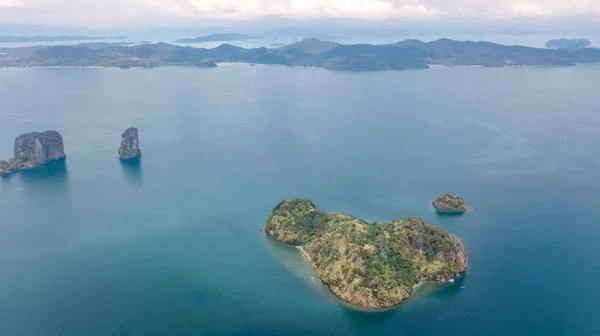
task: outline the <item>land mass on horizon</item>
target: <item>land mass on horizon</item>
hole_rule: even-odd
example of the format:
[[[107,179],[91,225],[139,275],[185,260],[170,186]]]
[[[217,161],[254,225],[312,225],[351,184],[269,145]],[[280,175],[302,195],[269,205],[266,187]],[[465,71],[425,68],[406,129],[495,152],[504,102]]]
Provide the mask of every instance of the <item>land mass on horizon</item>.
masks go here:
[[[463,42],[446,39],[429,42],[424,42],[417,40],[407,40],[396,43],[383,45],[357,44],[348,45],[314,39],[306,39],[286,46],[274,48],[254,48],[248,49],[227,44],[212,49],[177,46],[165,43],[126,45],[96,45],[92,48],[85,45],[12,48],[0,48],[0,67],[147,67],[170,66],[213,67],[219,62],[237,62],[323,68],[335,70],[366,71],[389,70],[427,69],[430,65],[499,67],[516,66],[572,66],[578,63],[589,63],[600,62],[600,48],[585,48],[571,52],[565,50],[502,45],[488,42]]]
[[[427,224],[422,218],[410,218],[381,224],[369,223],[349,215],[320,210],[311,200],[293,199],[281,201],[274,209],[266,223],[265,230],[270,236],[280,242],[297,246],[318,274],[323,283],[338,297],[348,303],[368,308],[386,308],[398,305],[411,295],[418,284],[427,281],[453,282],[468,267],[468,258],[466,245],[460,238],[441,229]]]
[[[22,36],[4,35],[0,35],[0,43],[26,42],[50,42],[73,41],[93,40],[118,39],[127,39],[126,36],[100,37],[96,36],[67,36],[63,35],[59,36]]]
[[[192,38],[184,38],[176,40],[176,43],[193,43],[214,42],[225,42],[246,40],[253,39],[258,39],[258,37],[237,33],[224,33],[220,34],[214,34]]]
[[[570,52],[573,52],[581,49],[591,47],[591,42],[587,39],[566,39],[551,39],[544,45],[548,48],[563,50]]]

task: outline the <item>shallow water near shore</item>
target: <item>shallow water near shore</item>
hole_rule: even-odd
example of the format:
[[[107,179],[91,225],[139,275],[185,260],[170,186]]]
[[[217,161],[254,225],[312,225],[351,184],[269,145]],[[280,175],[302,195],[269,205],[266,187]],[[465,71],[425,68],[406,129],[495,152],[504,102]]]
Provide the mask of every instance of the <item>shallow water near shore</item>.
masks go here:
[[[13,335],[415,335],[600,335],[600,292],[581,286],[582,280],[600,278],[596,238],[600,233],[600,209],[596,206],[600,180],[600,95],[600,66],[588,65],[565,68],[534,69],[441,68],[422,71],[359,73],[267,66],[226,66],[213,69],[0,69],[0,159],[11,157],[14,138],[21,133],[53,129],[62,133],[68,159],[0,178],[0,334]],[[352,309],[335,300],[295,248],[275,243],[260,231],[274,206],[283,198],[308,197],[325,210],[348,213],[373,223],[417,216],[463,238],[469,249],[469,270],[457,283],[439,288],[422,287],[411,300],[395,309],[376,313]],[[442,192],[461,195],[474,210],[459,216],[440,216],[432,209],[431,200]],[[142,158],[126,164],[116,159],[122,132],[131,125],[139,128]]]
[[[277,241],[267,234],[265,234],[269,246],[274,255],[278,256],[278,260],[287,268],[323,296],[333,300],[345,308],[359,312],[372,313],[380,313],[394,310],[404,305],[436,292],[447,286],[454,285],[449,283],[443,283],[436,281],[425,281],[414,286],[412,295],[407,299],[395,306],[382,308],[370,308],[358,305],[345,301],[333,293],[329,289],[320,279],[318,272],[311,264],[308,256],[301,247],[291,246]],[[464,279],[464,273],[455,279],[457,284],[461,286]],[[300,261],[297,257],[298,253],[301,256]]]

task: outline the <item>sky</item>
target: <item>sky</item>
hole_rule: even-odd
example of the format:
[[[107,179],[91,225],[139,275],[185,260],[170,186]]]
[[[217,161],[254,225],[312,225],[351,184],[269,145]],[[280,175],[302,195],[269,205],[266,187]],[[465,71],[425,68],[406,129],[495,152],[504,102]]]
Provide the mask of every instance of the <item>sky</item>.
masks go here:
[[[46,24],[50,25],[104,27],[116,25],[129,26],[169,25],[173,26],[198,25],[219,22],[259,22],[263,20],[288,20],[293,21],[339,19],[372,22],[412,23],[417,22],[459,22],[465,24],[470,22],[474,24],[501,22],[539,22],[545,24],[555,21],[575,24],[600,22],[600,0],[0,0],[0,22],[5,23]]]

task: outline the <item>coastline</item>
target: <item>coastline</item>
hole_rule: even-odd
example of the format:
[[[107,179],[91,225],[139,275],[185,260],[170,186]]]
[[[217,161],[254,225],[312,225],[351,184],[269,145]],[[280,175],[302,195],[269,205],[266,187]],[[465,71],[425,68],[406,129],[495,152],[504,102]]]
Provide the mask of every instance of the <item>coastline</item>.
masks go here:
[[[21,171],[29,170],[37,168],[42,167],[47,164],[58,161],[62,161],[66,160],[66,154],[65,157],[59,159],[53,160],[47,162],[42,164],[38,164],[30,166],[23,167],[19,169],[12,171],[8,172],[4,171],[0,171],[0,176],[4,176],[13,174],[17,173]]]
[[[470,211],[471,209],[467,203],[461,198],[460,199],[466,208],[465,210],[460,209],[458,210],[450,209],[446,209],[436,206],[436,201],[443,196],[449,196],[447,195],[440,195],[433,200],[431,201],[431,205],[435,212],[439,214],[446,215],[461,215],[466,213]]]
[[[396,306],[385,308],[373,308],[365,307],[353,304],[344,300],[333,292],[328,284],[324,282],[314,264],[311,260],[309,255],[301,246],[288,244],[281,242],[274,237],[265,229],[264,232],[268,237],[278,243],[286,245],[295,247],[297,251],[299,251],[303,258],[310,266],[312,270],[317,276],[321,284],[327,288],[326,292],[337,302],[345,307],[359,311],[370,312],[379,312],[388,311],[398,307]]]
[[[322,280],[321,276],[313,262],[311,261],[310,257],[306,251],[300,246],[296,246],[297,249],[311,267],[315,273],[321,281],[321,283],[327,287],[329,293],[341,304],[348,308],[364,312],[374,312],[372,313],[389,311],[398,308],[403,304],[410,300],[415,292],[417,290],[428,281],[423,281],[418,283],[413,286],[412,290],[411,295],[397,304],[392,306],[386,307],[368,307],[362,306],[348,302],[334,293],[328,284]],[[432,281],[438,283],[440,281]],[[270,234],[268,235],[274,239]]]
[[[29,68],[36,69],[117,69],[121,70],[120,69],[119,67],[99,66],[0,66],[0,69],[25,69]],[[131,67],[131,69],[143,69],[143,67]]]
[[[420,287],[430,282],[433,283],[450,285],[455,282],[450,282],[431,280],[422,281],[414,285],[413,285],[411,293],[409,296],[397,304],[392,306],[380,307],[368,307],[355,304],[345,300],[332,291],[329,285],[323,281],[319,272],[306,251],[301,246],[288,244],[281,242],[275,238],[264,228],[264,233],[270,238],[279,243],[296,247],[306,262],[310,265],[312,270],[318,276],[320,281],[327,289],[328,294],[340,304],[347,308],[352,309],[357,311],[373,313],[382,312],[393,310],[398,308],[412,299]]]
[[[319,276],[319,278],[321,278],[316,267],[312,261],[310,257],[306,251],[300,246],[296,246],[296,247],[300,252],[305,259],[313,269]],[[325,284],[322,280],[321,281]]]
[[[206,69],[210,69],[213,67],[200,67],[196,66],[176,65],[161,65],[157,66],[147,67],[136,66],[132,66],[126,69],[122,69],[118,66],[0,66],[0,69],[110,69],[123,70],[142,69],[165,68],[183,68]],[[249,63],[241,63],[244,64],[251,64]]]
[[[470,211],[470,208],[464,211],[456,211],[439,209],[434,206],[433,205],[434,210],[438,213],[440,214],[455,215],[461,215],[465,213]]]
[[[243,62],[217,62],[216,65],[227,67],[241,66],[253,64],[257,65],[276,66],[287,66],[292,68],[315,69],[320,69],[341,72],[339,71],[359,72],[375,72],[398,71],[420,70],[441,69],[448,69],[455,68],[460,69],[483,68],[558,68],[578,66],[580,64],[568,65],[507,65],[495,67],[488,67],[481,65],[454,65],[432,64],[428,64],[428,68],[418,69],[383,69],[373,70],[351,69],[340,69],[312,66],[274,64],[270,64]],[[25,69],[29,68],[34,69],[113,69],[122,70],[141,69],[164,68],[189,68],[210,69],[214,67],[201,67],[190,65],[158,65],[149,67],[133,66],[127,69],[122,69],[118,66],[34,66],[4,66],[0,65],[0,69]],[[579,63],[582,64],[600,64],[600,62],[593,62],[591,63]]]

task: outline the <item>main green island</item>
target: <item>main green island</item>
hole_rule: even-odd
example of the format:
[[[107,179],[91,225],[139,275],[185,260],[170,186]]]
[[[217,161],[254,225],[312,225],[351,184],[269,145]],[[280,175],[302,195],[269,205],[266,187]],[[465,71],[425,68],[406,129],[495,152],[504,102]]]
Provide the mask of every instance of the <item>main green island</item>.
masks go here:
[[[396,306],[408,298],[419,284],[426,281],[451,281],[465,271],[468,265],[467,247],[460,238],[441,229],[427,224],[422,218],[407,218],[382,224],[370,223],[346,214],[322,211],[313,201],[302,199],[282,200],[274,209],[266,223],[265,232],[278,241],[297,246],[307,260],[315,270],[324,284],[338,297],[348,303],[368,308],[386,308]]]

